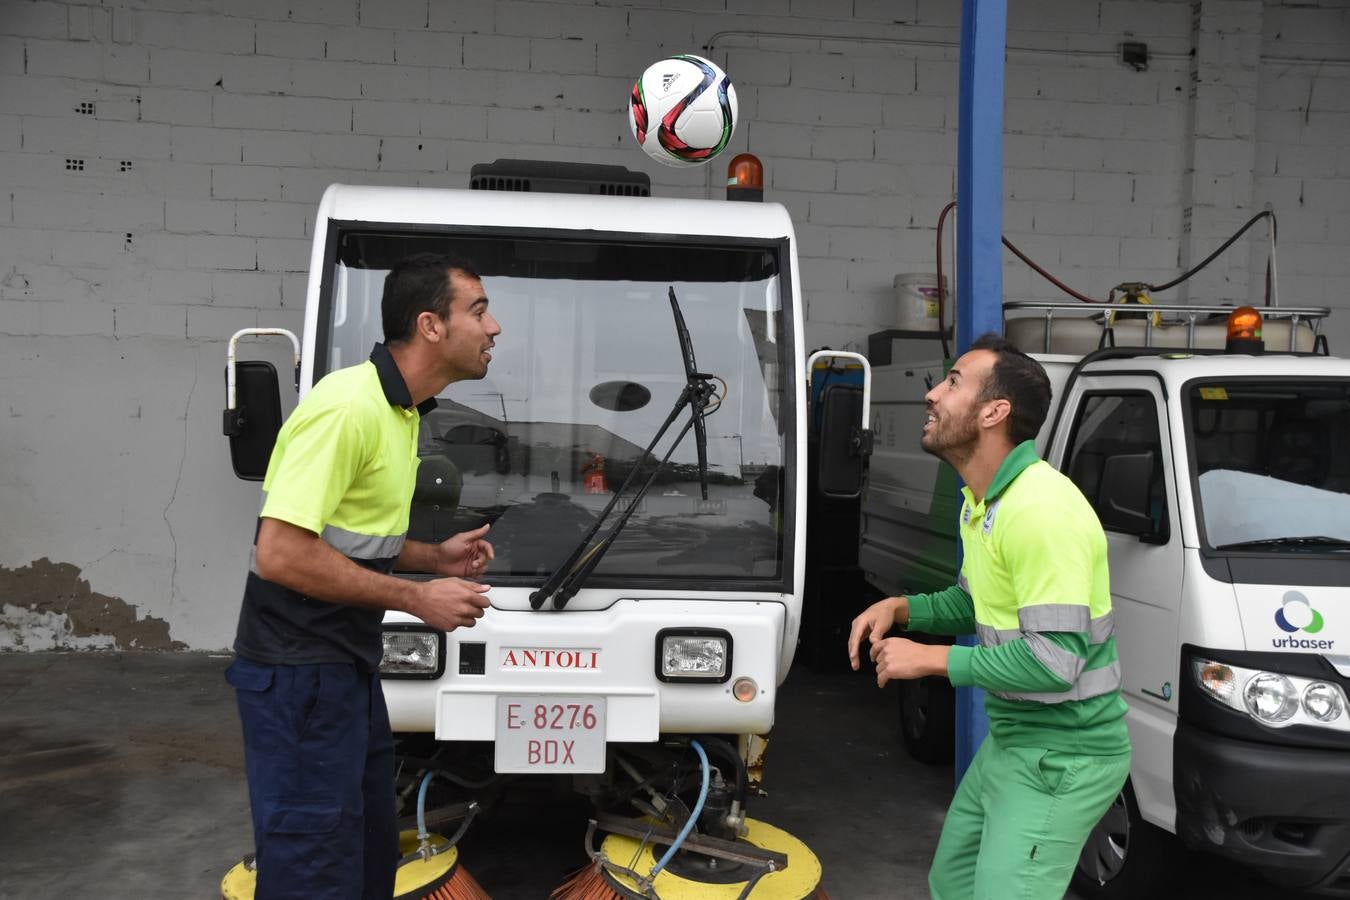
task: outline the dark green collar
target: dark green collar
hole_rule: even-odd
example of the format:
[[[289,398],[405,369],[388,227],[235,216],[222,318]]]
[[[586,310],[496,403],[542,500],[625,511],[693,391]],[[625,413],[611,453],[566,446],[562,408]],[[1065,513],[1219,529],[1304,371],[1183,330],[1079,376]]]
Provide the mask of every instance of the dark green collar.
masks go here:
[[[1026,468],[1040,459],[1036,449],[1034,440],[1026,440],[1014,448],[1003,461],[996,473],[985,496],[986,503],[999,496],[1016,478]]]

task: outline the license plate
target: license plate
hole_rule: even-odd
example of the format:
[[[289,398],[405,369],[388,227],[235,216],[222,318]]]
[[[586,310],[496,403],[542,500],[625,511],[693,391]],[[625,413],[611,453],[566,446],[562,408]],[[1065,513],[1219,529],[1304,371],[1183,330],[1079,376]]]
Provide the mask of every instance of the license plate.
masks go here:
[[[605,769],[605,698],[592,696],[514,695],[498,697],[495,749],[495,770],[500,773],[602,773]]]

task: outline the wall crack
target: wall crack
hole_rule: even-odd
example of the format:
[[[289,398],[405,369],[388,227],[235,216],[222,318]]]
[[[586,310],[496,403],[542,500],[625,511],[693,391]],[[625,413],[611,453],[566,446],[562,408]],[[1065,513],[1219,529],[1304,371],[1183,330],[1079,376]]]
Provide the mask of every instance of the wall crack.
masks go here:
[[[170,589],[168,601],[171,609],[176,599],[176,579],[179,565],[177,540],[168,514],[175,500],[180,485],[188,448],[191,400],[194,396],[199,377],[198,369],[194,364],[194,376],[185,405],[183,439],[183,444],[175,480],[171,495],[163,511],[162,516],[167,528],[172,545],[172,563]]]

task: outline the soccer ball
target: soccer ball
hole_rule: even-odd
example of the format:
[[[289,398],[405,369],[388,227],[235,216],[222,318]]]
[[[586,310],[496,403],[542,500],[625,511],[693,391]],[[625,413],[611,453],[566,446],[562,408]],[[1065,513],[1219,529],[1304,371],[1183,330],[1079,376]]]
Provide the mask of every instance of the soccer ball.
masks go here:
[[[639,145],[654,160],[671,167],[689,167],[708,162],[726,147],[735,129],[737,113],[737,97],[729,77],[713,62],[695,55],[681,54],[658,61],[646,69],[633,86],[628,110],[630,126]]]

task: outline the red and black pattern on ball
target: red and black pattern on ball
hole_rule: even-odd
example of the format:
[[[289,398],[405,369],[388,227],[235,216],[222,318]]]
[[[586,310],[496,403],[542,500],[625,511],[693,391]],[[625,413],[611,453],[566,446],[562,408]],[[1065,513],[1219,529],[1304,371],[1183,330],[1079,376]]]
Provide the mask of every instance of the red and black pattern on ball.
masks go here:
[[[672,106],[662,118],[656,133],[659,143],[664,150],[673,156],[688,161],[695,162],[709,159],[725,146],[727,135],[724,126],[724,137],[715,148],[693,148],[679,138],[674,129],[679,116],[716,80],[716,72],[704,61],[693,56],[681,55],[671,58],[685,61],[699,68],[702,73],[701,83]],[[729,115],[724,102],[724,124]],[[725,87],[722,91],[724,100]]]
[[[648,125],[648,113],[643,92],[641,77],[634,85],[631,98],[632,117],[636,133],[636,139],[639,145],[645,143]]]

